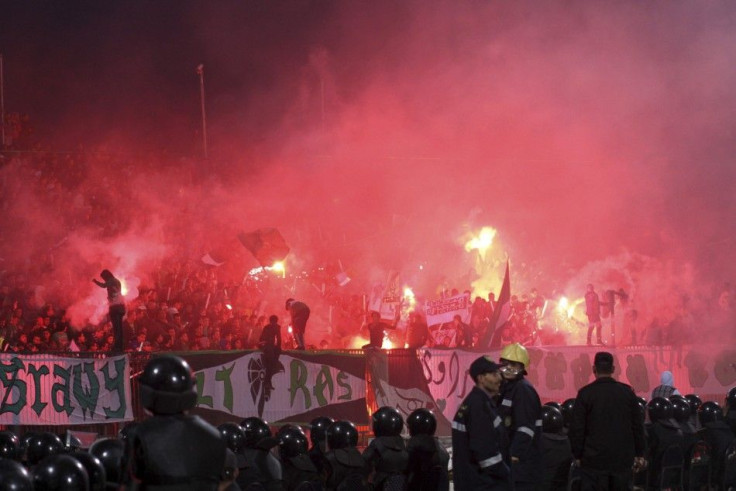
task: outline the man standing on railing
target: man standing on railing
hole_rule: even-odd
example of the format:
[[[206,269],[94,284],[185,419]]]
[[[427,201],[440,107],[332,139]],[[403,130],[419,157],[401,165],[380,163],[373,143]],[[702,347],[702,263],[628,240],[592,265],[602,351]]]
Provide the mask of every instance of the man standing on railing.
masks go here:
[[[108,297],[109,309],[109,315],[113,329],[114,341],[113,352],[117,354],[123,353],[123,318],[126,313],[124,299],[122,292],[122,284],[109,270],[105,269],[100,274],[104,281],[103,283],[93,278],[93,282],[102,288],[106,288]]]
[[[304,303],[289,297],[286,302],[286,310],[290,312],[293,335],[296,343],[296,350],[305,350],[305,337],[306,325],[310,315],[310,308]]]

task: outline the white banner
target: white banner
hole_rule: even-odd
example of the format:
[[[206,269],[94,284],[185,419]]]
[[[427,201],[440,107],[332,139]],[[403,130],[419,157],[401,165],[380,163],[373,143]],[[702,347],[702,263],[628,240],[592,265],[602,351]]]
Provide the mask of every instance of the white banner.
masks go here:
[[[469,294],[462,294],[434,301],[426,301],[424,308],[428,326],[439,324],[452,322],[455,315],[460,315],[463,322],[468,323],[470,319],[470,308],[471,306]]]
[[[127,356],[94,359],[82,358],[69,358],[47,355],[28,355],[0,354],[0,425],[57,425],[98,424],[133,420],[130,389],[130,368]]]

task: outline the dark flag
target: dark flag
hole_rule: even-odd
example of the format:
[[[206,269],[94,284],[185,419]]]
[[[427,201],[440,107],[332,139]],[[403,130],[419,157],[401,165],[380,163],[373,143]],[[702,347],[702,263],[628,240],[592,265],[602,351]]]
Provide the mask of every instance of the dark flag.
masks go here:
[[[273,228],[262,228],[249,233],[242,232],[238,234],[238,238],[245,248],[248,249],[263,267],[270,267],[276,262],[284,260],[288,254],[290,250],[283,237],[277,229]]]
[[[489,349],[499,347],[502,331],[509,319],[511,312],[511,304],[509,265],[508,260],[507,262],[504,279],[498,299],[496,308],[494,310],[487,329],[479,345],[480,349]]]

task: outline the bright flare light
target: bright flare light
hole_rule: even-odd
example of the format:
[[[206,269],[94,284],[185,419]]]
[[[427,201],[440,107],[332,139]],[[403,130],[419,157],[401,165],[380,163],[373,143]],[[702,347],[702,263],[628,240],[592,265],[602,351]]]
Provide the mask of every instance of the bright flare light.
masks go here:
[[[575,309],[584,299],[578,299],[572,302],[570,302],[568,298],[563,296],[559,300],[557,305],[557,309],[560,314],[566,315],[568,319],[573,317]]]
[[[124,296],[126,296],[128,292],[128,288],[125,280],[123,279],[120,280],[121,284],[121,294]]]
[[[487,250],[492,246],[494,237],[497,233],[496,229],[489,227],[483,227],[477,236],[470,239],[465,245],[465,250],[469,252],[476,249],[483,260],[485,260]]]
[[[278,273],[280,273],[284,278],[285,276],[285,266],[283,262],[281,261],[277,261],[269,268],[265,268]]]

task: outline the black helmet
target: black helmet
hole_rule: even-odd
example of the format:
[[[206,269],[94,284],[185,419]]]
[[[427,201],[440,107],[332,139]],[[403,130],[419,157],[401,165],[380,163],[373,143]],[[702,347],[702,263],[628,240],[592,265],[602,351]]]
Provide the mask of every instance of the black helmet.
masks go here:
[[[328,427],[326,431],[326,438],[329,449],[332,450],[358,446],[358,431],[351,421],[337,421]]]
[[[123,440],[112,438],[96,440],[89,448],[90,453],[99,459],[105,471],[107,483],[113,483],[121,483],[123,459],[125,451],[125,444]]]
[[[325,416],[321,416],[316,418],[311,421],[310,426],[310,439],[313,445],[317,445],[320,443],[325,441],[326,435],[326,430],[333,422],[334,424],[334,419]]]
[[[646,399],[643,397],[638,397],[637,399],[637,403],[641,413],[642,420],[644,419],[646,415],[647,403]]]
[[[247,448],[255,448],[260,441],[264,438],[271,437],[271,432],[267,423],[263,420],[257,417],[248,417],[241,422],[240,426],[243,428],[245,436],[244,445]]]
[[[83,465],[70,455],[62,454],[57,454],[46,458],[33,468],[32,474],[35,491],[85,491],[89,490],[89,479],[86,471]]]
[[[294,431],[299,432],[305,435],[306,438],[306,435],[300,426],[292,424],[286,424],[282,426],[281,426],[275,435],[277,439],[280,439],[281,435],[288,432]]]
[[[428,435],[432,436],[436,433],[437,421],[435,416],[430,409],[420,408],[413,411],[407,418],[407,425],[411,436],[420,435]]]
[[[139,378],[141,403],[144,407],[155,414],[178,414],[195,407],[197,396],[193,382],[192,371],[188,363],[182,358],[172,355],[164,355],[150,359]]]
[[[19,460],[21,455],[20,448],[20,438],[12,432],[8,430],[0,431],[0,459]]]
[[[564,427],[569,428],[572,422],[573,412],[574,407],[576,402],[575,398],[569,398],[564,401],[562,405],[561,411],[563,418]]]
[[[372,427],[375,437],[394,436],[399,436],[402,430],[404,422],[402,417],[398,410],[392,407],[385,406],[378,409],[372,416]]]
[[[734,387],[729,390],[727,394],[726,401],[729,407],[729,409],[733,410],[736,409],[736,387]]]
[[[308,442],[306,437],[302,430],[298,427],[290,425],[287,425],[280,430],[278,434],[279,446],[279,453],[282,460],[288,459],[299,455],[306,454],[308,450]]]
[[[702,403],[701,398],[695,394],[686,394],[685,397],[689,403],[691,410],[691,415],[695,416],[697,413],[699,408]]]
[[[80,439],[71,433],[67,431],[66,435],[64,439],[64,450],[68,453],[75,452],[82,447],[82,443]]]
[[[718,421],[723,421],[724,417],[720,406],[717,402],[711,401],[706,401],[699,407],[698,412],[698,417],[701,425]]]
[[[21,461],[25,463],[27,460],[27,451],[30,441],[40,433],[34,431],[30,431],[23,434],[20,439],[20,449],[19,447]]]
[[[89,481],[89,487],[90,491],[104,491],[106,488],[106,474],[105,469],[101,461],[97,457],[86,451],[78,451],[71,454],[71,456],[82,464],[86,471]]]
[[[562,409],[562,405],[559,403],[555,401],[549,401],[545,403],[544,406],[549,406],[554,407],[560,411],[561,413]]]
[[[241,426],[232,422],[227,422],[221,424],[217,427],[228,448],[237,454],[242,450],[245,445],[245,432]]]
[[[26,457],[28,466],[30,467],[35,465],[47,457],[64,452],[64,445],[60,437],[52,433],[45,432],[32,435],[27,442]]]
[[[23,465],[16,461],[4,458],[0,458],[0,488],[5,490],[14,491],[33,491],[33,482],[30,473]]]
[[[135,430],[135,428],[140,424],[134,421],[126,422],[123,427],[119,430],[118,435],[122,440],[127,440],[130,436]]]
[[[667,399],[662,397],[654,397],[647,405],[647,411],[651,422],[664,421],[673,418],[673,410],[671,402]]]
[[[544,405],[542,408],[542,422],[543,432],[548,433],[560,433],[564,427],[564,420],[561,411],[554,406]]]
[[[690,415],[691,410],[689,404],[686,399],[682,398],[675,398],[671,400],[672,406],[672,415],[674,419],[680,423],[685,423],[689,421]]]

